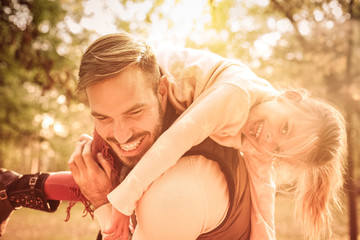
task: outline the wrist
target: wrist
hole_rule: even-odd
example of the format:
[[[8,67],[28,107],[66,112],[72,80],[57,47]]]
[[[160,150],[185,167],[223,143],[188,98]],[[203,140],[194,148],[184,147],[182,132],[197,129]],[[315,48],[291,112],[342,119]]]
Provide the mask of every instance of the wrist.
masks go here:
[[[92,202],[93,207],[94,205],[95,210],[104,205],[108,204],[110,202],[106,199],[102,200]]]

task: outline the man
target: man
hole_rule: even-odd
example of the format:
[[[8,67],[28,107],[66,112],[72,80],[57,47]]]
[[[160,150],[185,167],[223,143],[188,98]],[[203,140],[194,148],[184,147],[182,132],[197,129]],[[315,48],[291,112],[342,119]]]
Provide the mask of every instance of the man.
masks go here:
[[[241,140],[239,129],[246,121],[249,108],[253,105],[260,102],[274,90],[269,83],[259,78],[247,68],[238,62],[229,61],[214,54],[192,50],[175,50],[159,53],[159,65],[148,46],[143,42],[125,33],[102,37],[91,45],[84,55],[80,66],[78,90],[87,94],[92,113],[95,118],[95,127],[94,144],[88,139],[78,143],[70,162],[74,177],[84,193],[97,209],[95,213],[103,229],[107,228],[110,220],[111,210],[108,200],[125,214],[131,215],[135,209],[138,222],[134,235],[134,239],[248,239],[250,227],[249,223],[250,207],[247,173],[242,159],[238,159],[235,149],[221,147],[207,138],[212,132],[211,138],[227,146],[239,147]],[[262,236],[274,236],[273,215],[272,207],[262,216],[262,209],[268,205],[253,205],[252,224],[258,225],[255,238]],[[99,150],[109,154],[91,157],[90,148],[94,151],[99,146],[97,138],[106,143]],[[169,134],[173,135],[170,147],[164,149],[156,148],[155,155],[149,155],[157,144],[166,142],[169,147]],[[273,196],[273,189],[266,193],[262,187],[261,196],[269,201]],[[177,119],[177,114],[187,110],[168,130],[164,131]],[[121,179],[121,185],[108,194],[119,183],[112,180]],[[93,161],[97,158],[104,170]],[[39,186],[46,186],[48,181],[43,180]],[[7,195],[11,195],[10,188],[5,187]],[[153,169],[143,173],[138,169]],[[206,109],[206,115],[197,109]],[[33,192],[26,189],[26,196]],[[135,199],[137,206],[130,206]],[[191,141],[180,141],[190,137]],[[151,161],[143,160],[150,156]],[[63,198],[47,198],[60,200]],[[210,101],[200,101],[206,98]],[[146,189],[144,196],[140,197]]]
[[[137,223],[132,239],[248,239],[250,232],[250,196],[246,170],[243,161],[239,161],[236,150],[221,146],[208,139],[187,153],[169,170],[155,181],[146,191],[135,209]],[[146,44],[125,33],[103,37],[94,42],[84,54],[80,68],[78,89],[85,91],[94,120],[95,130],[111,149],[119,158],[121,165],[117,172],[118,179],[125,172],[134,167],[155,141],[177,118],[175,110],[168,100],[166,77],[161,75],[155,57]],[[111,216],[111,207],[106,196],[112,191],[110,167],[100,154],[97,159],[105,171],[97,164],[91,153],[92,140],[84,140],[77,145],[69,164],[75,180],[84,194],[96,208],[95,215],[103,230],[108,227]]]

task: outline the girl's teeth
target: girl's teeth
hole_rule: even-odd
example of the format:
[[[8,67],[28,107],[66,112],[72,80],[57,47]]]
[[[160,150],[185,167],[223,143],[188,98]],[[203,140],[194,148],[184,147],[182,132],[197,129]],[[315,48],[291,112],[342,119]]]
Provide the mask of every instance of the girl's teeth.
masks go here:
[[[256,136],[257,139],[260,135],[262,131],[264,122],[261,122],[255,136]]]

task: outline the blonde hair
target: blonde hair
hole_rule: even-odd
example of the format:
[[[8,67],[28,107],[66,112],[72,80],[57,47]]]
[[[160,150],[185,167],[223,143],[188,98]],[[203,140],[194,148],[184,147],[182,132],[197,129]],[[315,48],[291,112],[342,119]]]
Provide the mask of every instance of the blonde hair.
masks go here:
[[[332,206],[341,209],[340,204],[341,196],[344,180],[344,173],[346,164],[347,150],[346,123],[340,112],[328,103],[324,101],[309,96],[308,91],[302,90],[297,92],[302,95],[300,101],[288,100],[282,93],[280,97],[283,101],[295,107],[298,116],[305,125],[299,126],[301,134],[291,139],[294,143],[295,148],[284,154],[284,158],[276,163],[280,169],[284,164],[292,167],[292,171],[285,171],[292,176],[292,183],[285,185],[279,184],[279,191],[285,186],[290,187],[295,198],[295,211],[305,234],[309,239],[331,238],[332,234],[331,228],[332,214]],[[284,172],[280,170],[276,172],[280,175]]]
[[[77,92],[84,90],[89,86],[93,85],[101,81],[114,77],[130,67],[139,67],[143,72],[147,74],[149,82],[155,91],[157,90],[158,82],[160,75],[160,71],[154,54],[150,46],[143,39],[138,39],[126,32],[120,32],[117,34],[110,34],[101,37],[91,44],[83,54],[78,74],[79,80],[77,88]]]

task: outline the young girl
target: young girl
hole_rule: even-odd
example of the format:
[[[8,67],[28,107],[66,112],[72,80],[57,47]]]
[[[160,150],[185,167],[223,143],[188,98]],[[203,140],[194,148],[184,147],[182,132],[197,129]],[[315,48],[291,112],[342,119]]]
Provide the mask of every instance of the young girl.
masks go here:
[[[177,161],[187,150],[209,136],[221,145],[235,147],[244,154],[251,184],[252,210],[252,232],[251,239],[275,239],[274,212],[275,189],[273,164],[279,162],[293,167],[295,176],[293,185],[297,208],[306,234],[314,239],[330,230],[330,201],[338,202],[338,193],[342,184],[343,161],[346,151],[346,136],[343,118],[334,108],[327,104],[311,98],[297,91],[278,92],[266,81],[259,78],[241,63],[223,58],[210,53],[186,49],[167,51],[157,53],[158,63],[163,74],[167,76],[167,85],[170,103],[183,115],[165,132],[160,137],[123,181],[108,197],[111,203],[120,212],[113,210],[112,226],[105,232],[115,238],[127,232],[128,222],[118,223],[119,216],[130,216],[136,207],[136,203],[150,184]],[[267,121],[261,120],[261,113],[269,113],[266,103],[282,102],[288,105],[287,115],[297,117],[298,121],[284,122],[280,128],[280,136],[286,138],[279,138],[274,142],[272,134],[264,132],[269,128]],[[136,42],[149,52],[146,44],[130,36],[129,39]],[[145,57],[136,57],[139,67]],[[100,38],[93,46],[102,42]]]

